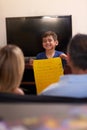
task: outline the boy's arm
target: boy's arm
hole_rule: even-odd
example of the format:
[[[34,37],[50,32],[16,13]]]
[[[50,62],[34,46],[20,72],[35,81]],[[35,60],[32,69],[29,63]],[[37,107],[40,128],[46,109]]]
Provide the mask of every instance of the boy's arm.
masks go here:
[[[60,58],[67,60],[67,55],[64,53],[63,52],[60,56]]]

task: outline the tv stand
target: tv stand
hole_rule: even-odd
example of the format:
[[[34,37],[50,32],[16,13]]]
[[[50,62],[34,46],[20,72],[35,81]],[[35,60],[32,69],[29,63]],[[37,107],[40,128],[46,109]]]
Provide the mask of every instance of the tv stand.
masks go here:
[[[21,86],[20,87],[24,90],[25,94],[32,95],[36,95],[36,87],[35,83],[33,70],[33,66],[30,65],[29,62],[26,62],[25,64],[25,68],[23,78],[21,84]]]

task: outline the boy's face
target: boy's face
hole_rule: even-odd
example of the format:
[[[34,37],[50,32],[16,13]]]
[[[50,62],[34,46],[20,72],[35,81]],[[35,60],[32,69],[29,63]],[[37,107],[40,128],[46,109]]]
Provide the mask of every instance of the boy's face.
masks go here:
[[[57,40],[55,41],[52,36],[46,36],[48,37],[44,37],[43,40],[42,45],[43,43],[43,48],[46,50],[51,50],[56,49],[54,48],[58,45],[58,41]]]

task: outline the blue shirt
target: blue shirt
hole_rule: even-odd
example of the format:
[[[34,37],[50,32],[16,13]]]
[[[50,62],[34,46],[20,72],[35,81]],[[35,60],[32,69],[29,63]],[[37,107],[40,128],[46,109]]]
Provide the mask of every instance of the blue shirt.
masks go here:
[[[44,95],[57,96],[72,97],[76,97],[81,98],[79,97],[83,98],[81,97],[87,97],[87,74],[76,75],[72,74],[70,75],[65,75],[61,77],[59,82],[52,84],[45,89],[40,95]]]
[[[44,52],[40,52],[42,53],[38,53],[36,57],[36,59],[47,59],[46,53]],[[60,51],[56,51],[55,49],[55,53],[53,57],[53,58],[56,57],[58,57],[62,54],[64,53]]]

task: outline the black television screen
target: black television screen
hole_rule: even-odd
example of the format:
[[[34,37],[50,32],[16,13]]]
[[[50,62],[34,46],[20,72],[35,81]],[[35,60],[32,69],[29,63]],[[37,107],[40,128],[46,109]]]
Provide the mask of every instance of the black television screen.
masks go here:
[[[38,54],[37,53],[44,51],[44,49],[42,47],[42,36],[44,32],[49,31],[54,31],[58,36],[59,44],[56,48],[56,50],[58,50],[62,51],[66,53],[67,44],[68,44],[70,37],[71,39],[72,33],[72,16],[70,15],[66,16],[41,16],[23,17],[7,17],[6,20],[6,28],[7,44],[15,44],[19,46],[23,51],[25,57],[34,57]]]

